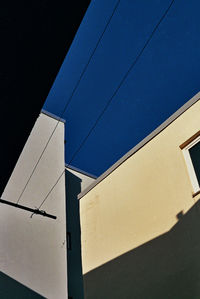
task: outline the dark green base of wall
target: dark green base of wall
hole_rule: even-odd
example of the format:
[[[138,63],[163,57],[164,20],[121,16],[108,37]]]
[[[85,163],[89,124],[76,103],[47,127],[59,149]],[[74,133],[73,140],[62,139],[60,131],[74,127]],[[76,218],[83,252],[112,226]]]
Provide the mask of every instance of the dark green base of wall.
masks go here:
[[[200,203],[198,202],[184,215],[180,212],[177,216],[178,222],[170,231],[138,247],[92,271],[84,275],[84,279],[85,299],[163,299],[200,299]]]
[[[0,298],[3,299],[40,299],[45,298],[28,288],[18,282],[10,277],[1,272],[0,273]]]

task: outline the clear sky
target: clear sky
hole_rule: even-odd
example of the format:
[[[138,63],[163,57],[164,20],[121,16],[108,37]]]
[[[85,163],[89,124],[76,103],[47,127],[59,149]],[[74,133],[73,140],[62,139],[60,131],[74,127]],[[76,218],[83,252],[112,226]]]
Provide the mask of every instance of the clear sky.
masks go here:
[[[99,175],[107,169],[129,150],[144,138],[200,90],[200,23],[199,18],[200,0],[175,0],[166,16],[160,24],[144,51],[113,98],[111,103],[82,147],[71,162],[71,159],[90,130],[101,112],[113,94],[125,74],[144,46],[158,22],[170,4],[172,0],[121,0],[74,94],[62,118],[66,119],[66,162],[95,175]],[[71,46],[44,105],[44,109],[60,116],[85,66],[115,7],[117,0],[92,0],[87,12]]]

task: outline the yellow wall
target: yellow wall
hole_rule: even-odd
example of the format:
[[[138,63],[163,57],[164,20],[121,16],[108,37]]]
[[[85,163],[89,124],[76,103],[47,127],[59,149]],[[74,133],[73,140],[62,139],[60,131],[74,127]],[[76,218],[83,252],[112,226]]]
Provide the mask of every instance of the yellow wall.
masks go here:
[[[178,220],[176,215],[182,211],[184,215],[193,206],[200,196],[192,197],[193,189],[188,174],[182,151],[179,146],[193,135],[200,130],[200,101],[198,101],[143,147],[133,155],[97,185],[83,197],[80,200],[80,213],[81,229],[82,251],[82,260],[83,274],[87,277],[86,273],[91,273],[96,269],[123,255],[152,240],[171,230]],[[106,271],[108,281],[113,274]],[[91,292],[86,290],[86,298],[93,298],[88,294]],[[137,298],[137,296],[132,297],[128,295],[120,298]],[[94,285],[87,282],[84,286],[91,287]],[[110,298],[119,298],[116,295],[113,297],[111,292]],[[124,266],[119,263],[119,268]],[[142,294],[138,297],[142,299]],[[89,280],[92,281],[91,275]],[[94,298],[102,298],[97,296]]]

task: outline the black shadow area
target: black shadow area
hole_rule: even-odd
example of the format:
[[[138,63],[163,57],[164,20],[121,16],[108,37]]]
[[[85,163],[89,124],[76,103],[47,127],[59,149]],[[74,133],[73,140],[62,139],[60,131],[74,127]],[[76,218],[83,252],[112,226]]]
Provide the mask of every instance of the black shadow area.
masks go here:
[[[1,167],[0,182],[0,196],[3,191],[35,122],[66,55],[71,45],[79,26],[90,3],[90,0],[48,0],[18,1],[12,0],[10,1],[0,1],[1,46],[0,49],[1,56],[0,79],[0,109],[1,113],[0,122],[0,138],[1,142],[0,153],[0,163]]]
[[[154,239],[91,271],[84,275],[84,281],[85,299],[150,299],[186,299],[200,298],[200,205],[199,201],[184,215],[180,212],[177,216],[178,222],[170,231]]]
[[[68,294],[74,299],[83,299],[83,280],[82,276],[81,255],[80,227],[79,206],[79,201],[76,196],[81,192],[81,179],[77,177],[67,170],[65,174],[66,176],[66,204],[67,232],[68,236],[67,253],[68,289]]]
[[[5,274],[1,272],[0,273],[0,298],[3,299],[11,299],[15,298],[24,299],[33,299],[31,298],[38,299],[46,298],[42,296],[33,291],[15,280]]]

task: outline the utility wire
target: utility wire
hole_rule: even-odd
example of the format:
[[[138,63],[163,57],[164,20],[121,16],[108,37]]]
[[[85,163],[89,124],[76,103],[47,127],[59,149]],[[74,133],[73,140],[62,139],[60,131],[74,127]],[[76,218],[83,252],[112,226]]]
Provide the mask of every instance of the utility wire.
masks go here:
[[[113,94],[107,103],[102,111],[99,115],[94,124],[78,148],[73,155],[71,159],[67,165],[66,166],[66,167],[69,166],[79,152],[96,126],[111,103],[113,99],[124,82],[125,80],[128,76],[130,72],[136,64],[139,59],[143,53],[145,49],[151,40],[154,34],[163,20],[166,16],[171,7],[175,1],[176,0],[172,0],[170,4],[164,13],[155,27],[139,53],[123,77]],[[58,179],[45,198],[39,208],[40,208],[47,199],[48,197],[59,181],[63,173],[62,174]]]
[[[65,172],[65,169],[64,169],[61,174],[58,178],[54,185],[52,187],[47,194],[42,202],[38,208],[39,210],[43,204],[49,196],[50,194],[58,183]]]
[[[91,128],[86,136],[82,142],[77,150],[76,150],[67,166],[73,161],[75,157],[83,146],[92,132],[95,128],[102,117],[104,113],[105,113],[112,101],[115,96],[121,87],[131,71],[136,64],[139,59],[143,53],[145,49],[151,40],[154,34],[161,23],[167,14],[175,0],[172,0],[170,4],[163,15],[162,16],[152,32],[141,50],[123,77],[119,84],[115,90],[113,94],[106,104],[102,111],[99,115],[94,124]]]
[[[93,57],[103,37],[114,15],[121,0],[119,0],[117,1],[112,13],[107,22],[105,27],[98,40],[88,60],[83,70],[82,71],[80,76],[74,88],[73,89],[71,94],[56,124],[45,146],[36,163],[25,185],[23,189],[18,198],[17,203],[18,204],[32,177],[48,145],[57,128],[60,121],[69,105],[79,85],[81,80],[87,69],[89,64]]]

